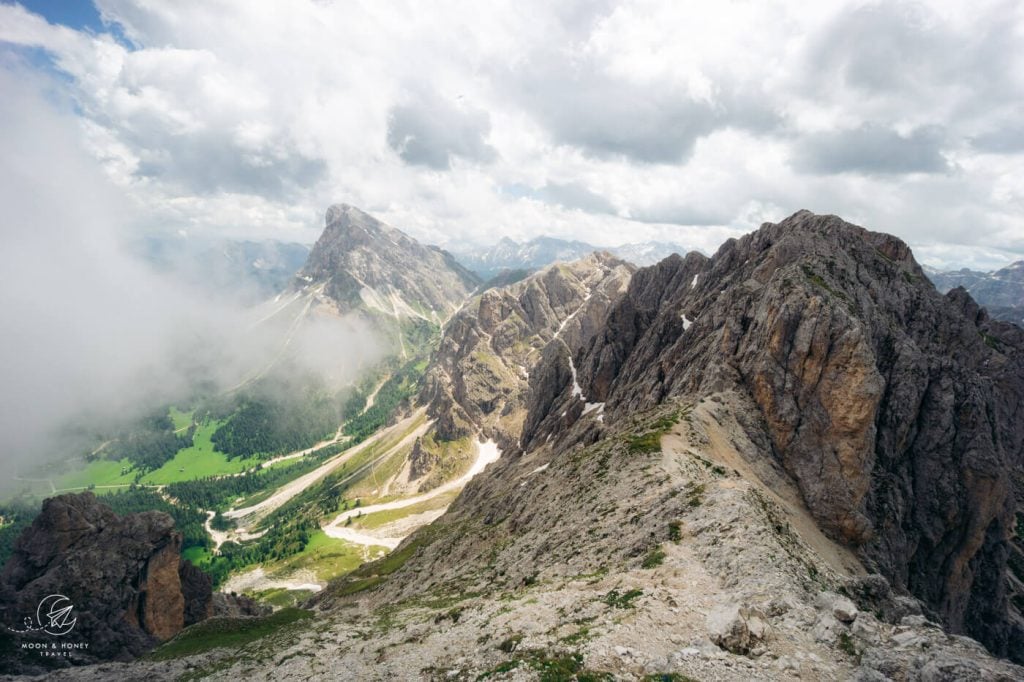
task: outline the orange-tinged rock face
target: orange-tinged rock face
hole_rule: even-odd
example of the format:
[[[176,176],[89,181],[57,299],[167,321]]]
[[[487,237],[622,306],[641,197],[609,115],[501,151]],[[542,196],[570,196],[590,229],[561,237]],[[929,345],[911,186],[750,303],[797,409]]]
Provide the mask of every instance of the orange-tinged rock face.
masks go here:
[[[884,387],[871,350],[856,321],[836,306],[828,306],[820,296],[811,295],[770,307],[766,316],[771,332],[764,356],[752,378],[752,393],[767,422],[772,440],[787,469],[794,475],[811,510],[820,521],[851,544],[861,544],[871,537],[871,525],[863,514],[863,503],[870,486],[874,455],[875,419]]]
[[[176,533],[170,542],[151,556],[146,566],[144,582],[142,586],[142,626],[145,631],[163,641],[170,639],[184,627],[184,601],[179,574],[179,567],[181,544],[181,535]]]

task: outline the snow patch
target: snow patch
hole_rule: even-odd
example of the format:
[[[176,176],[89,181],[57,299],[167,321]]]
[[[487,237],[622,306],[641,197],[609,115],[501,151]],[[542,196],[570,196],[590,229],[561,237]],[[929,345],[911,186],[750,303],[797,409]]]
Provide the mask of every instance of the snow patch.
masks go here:
[[[582,413],[584,415],[585,415],[595,410],[599,410],[599,413],[603,413],[605,403],[601,402],[587,402]]]
[[[698,281],[699,273],[694,275],[693,279],[692,279],[690,287],[692,288],[696,287]]]
[[[578,382],[578,376],[571,353],[569,355],[569,361],[572,374],[573,387],[572,392],[572,396],[580,399],[585,400],[581,387]]]
[[[681,316],[684,331],[689,329],[693,322],[692,320],[688,319],[684,312]]]

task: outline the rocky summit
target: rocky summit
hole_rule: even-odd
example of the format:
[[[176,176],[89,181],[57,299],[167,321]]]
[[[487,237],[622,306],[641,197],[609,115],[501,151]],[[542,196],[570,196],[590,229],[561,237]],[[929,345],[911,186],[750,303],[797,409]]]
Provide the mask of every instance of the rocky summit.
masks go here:
[[[924,601],[954,631],[974,635],[997,654],[1024,661],[1024,629],[1010,594],[1019,594],[1019,577],[1008,571],[1007,556],[1014,533],[1016,503],[1010,475],[1020,467],[1024,434],[1024,335],[1018,327],[988,319],[961,289],[942,297],[928,281],[906,245],[898,239],[853,226],[836,217],[800,212],[784,221],[723,245],[713,258],[671,258],[636,275],[628,293],[610,313],[603,334],[577,353],[580,387],[589,400],[604,402],[608,423],[674,399],[726,396],[741,418],[744,436],[757,446],[750,461],[783,469],[817,523],[832,537],[855,551],[865,564]],[[566,411],[563,421],[573,421],[582,409],[563,384],[559,398],[544,410],[548,396],[537,396],[532,422]],[[586,441],[600,436],[584,422],[576,439]],[[534,443],[544,429],[523,436]]]

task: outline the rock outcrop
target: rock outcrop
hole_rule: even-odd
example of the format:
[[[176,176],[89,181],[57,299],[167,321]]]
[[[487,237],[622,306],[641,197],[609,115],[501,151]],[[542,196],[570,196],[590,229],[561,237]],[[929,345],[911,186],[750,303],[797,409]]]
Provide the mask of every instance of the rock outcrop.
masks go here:
[[[803,212],[722,246],[712,259],[671,257],[636,274],[627,293],[609,313],[606,328],[576,355],[578,386],[566,382],[562,357],[550,361],[560,381],[533,396],[523,442],[528,451],[553,435],[567,446],[596,439],[603,427],[675,398],[734,393],[758,408],[743,426],[758,450],[750,456],[780,467],[796,484],[804,502],[820,526],[893,582],[927,602],[953,631],[972,634],[998,654],[1024,660],[1024,621],[1008,597],[1007,553],[1013,536],[1015,503],[1009,475],[1020,466],[1024,434],[1024,336],[1015,326],[990,320],[962,289],[939,295],[901,240],[845,223],[840,218]],[[579,418],[571,430],[551,423],[580,415],[580,395],[605,404],[603,424]]]
[[[210,579],[180,557],[181,534],[175,531],[172,517],[158,511],[119,516],[90,493],[61,495],[44,501],[41,513],[16,542],[14,552],[0,575],[0,622],[6,624],[12,649],[4,653],[4,668],[30,670],[54,665],[110,660],[129,660],[177,634],[185,626],[209,616],[212,608]],[[69,631],[58,636],[40,629],[46,624],[38,622],[37,608],[48,595],[63,595],[72,607],[69,618],[77,620]],[[52,646],[78,645],[67,658],[43,658],[36,649],[22,650],[21,644]],[[24,622],[27,627],[11,627]]]
[[[416,438],[409,456],[409,480],[417,480],[425,476],[439,461],[439,456],[437,452],[431,449],[424,448],[422,442],[422,438]]]
[[[184,625],[188,626],[206,619],[214,615],[214,599],[215,593],[212,592],[212,580],[209,574],[196,567],[189,560],[181,559],[179,566],[179,576],[184,604]]]
[[[765,616],[755,610],[733,604],[718,606],[707,614],[708,636],[713,643],[733,653],[746,655],[766,637],[768,628]]]

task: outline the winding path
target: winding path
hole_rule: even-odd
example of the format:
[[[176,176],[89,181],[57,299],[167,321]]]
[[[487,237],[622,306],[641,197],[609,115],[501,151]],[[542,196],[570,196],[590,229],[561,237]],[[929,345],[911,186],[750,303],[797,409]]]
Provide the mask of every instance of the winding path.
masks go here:
[[[463,476],[448,482],[424,494],[399,500],[347,510],[322,528],[328,536],[357,544],[383,546],[393,549],[405,538],[380,537],[348,527],[344,525],[348,519],[377,512],[401,509],[424,502],[451,491],[460,489],[489,464],[498,460],[501,454],[496,443],[492,439],[481,443],[478,438],[475,442],[477,450],[477,457],[472,466]]]
[[[297,478],[281,487],[270,497],[252,506],[225,512],[225,517],[248,520],[258,518],[276,509],[322,478],[358,453],[369,447],[386,436],[403,430],[422,415],[423,411],[422,407],[410,417],[390,428],[379,431],[369,438],[329,459],[322,465],[311,472]],[[432,422],[426,421],[381,456],[389,455],[396,448],[410,443],[427,430]]]

